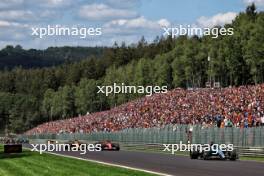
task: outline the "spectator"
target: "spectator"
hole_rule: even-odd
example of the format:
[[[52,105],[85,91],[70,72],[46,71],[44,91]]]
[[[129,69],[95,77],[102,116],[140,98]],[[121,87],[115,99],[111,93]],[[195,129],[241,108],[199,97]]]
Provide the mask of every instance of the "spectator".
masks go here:
[[[162,127],[167,124],[201,124],[205,128],[216,126],[222,128],[234,126],[236,127],[245,128],[252,127],[260,125],[264,126],[264,84],[259,85],[232,87],[220,89],[209,89],[205,88],[190,90],[181,89],[179,88],[172,90],[165,94],[155,94],[149,97],[144,97],[128,103],[119,106],[107,111],[92,113],[88,113],[84,116],[80,116],[75,118],[44,123],[28,131],[27,134],[44,133],[88,133],[102,131],[111,132],[129,128],[139,128]]]

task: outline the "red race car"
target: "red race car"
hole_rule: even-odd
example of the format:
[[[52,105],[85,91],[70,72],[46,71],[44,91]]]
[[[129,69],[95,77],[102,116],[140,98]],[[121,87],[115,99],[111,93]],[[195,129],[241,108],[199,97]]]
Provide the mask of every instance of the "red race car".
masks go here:
[[[114,143],[109,140],[104,140],[106,141],[101,141],[95,144],[101,144],[101,148],[103,152],[105,150],[114,151],[119,151],[120,149],[120,147],[118,143]]]

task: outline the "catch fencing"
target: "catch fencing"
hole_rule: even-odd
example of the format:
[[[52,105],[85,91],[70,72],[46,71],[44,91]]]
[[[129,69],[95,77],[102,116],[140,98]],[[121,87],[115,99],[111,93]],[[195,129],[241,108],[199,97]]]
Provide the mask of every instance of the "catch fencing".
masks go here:
[[[168,125],[162,128],[142,128],[128,129],[116,132],[96,132],[87,134],[81,133],[73,133],[51,134],[38,134],[29,136],[25,136],[30,139],[40,139],[73,140],[78,139],[76,140],[94,141],[109,140],[129,144],[127,143],[136,144],[179,144],[181,140],[182,142],[187,144],[188,140],[192,143],[201,144],[208,144],[212,142],[220,144],[227,144],[231,143],[235,146],[242,147],[264,147],[264,126],[259,127],[247,128],[234,128],[236,127],[216,128],[218,127],[205,128],[199,125],[194,126],[184,125]]]

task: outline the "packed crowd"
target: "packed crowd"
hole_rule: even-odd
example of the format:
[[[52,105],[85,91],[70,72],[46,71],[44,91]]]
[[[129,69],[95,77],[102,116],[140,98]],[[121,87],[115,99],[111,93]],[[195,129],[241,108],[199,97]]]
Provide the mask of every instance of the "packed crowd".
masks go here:
[[[193,90],[179,89],[172,90],[165,94],[156,94],[149,97],[144,97],[117,107],[107,111],[99,112],[65,120],[57,120],[59,121],[48,122],[38,126],[27,132],[27,134],[46,133],[62,133],[66,132],[71,133],[87,133],[101,131],[107,131],[111,132],[129,128],[139,128],[162,127],[167,124],[201,124],[204,128],[216,126],[220,128],[229,127],[233,127],[246,128],[256,126],[264,126],[264,84],[259,85],[234,87],[218,89],[197,89]]]

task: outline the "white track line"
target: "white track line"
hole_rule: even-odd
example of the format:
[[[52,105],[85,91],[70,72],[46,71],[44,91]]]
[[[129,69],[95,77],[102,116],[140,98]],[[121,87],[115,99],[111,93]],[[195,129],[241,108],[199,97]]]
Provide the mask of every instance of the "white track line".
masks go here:
[[[159,172],[152,171],[138,168],[132,167],[116,164],[105,162],[100,161],[96,160],[86,159],[73,156],[60,154],[56,153],[49,152],[45,152],[43,153],[48,153],[54,155],[70,158],[86,161],[88,161],[96,163],[110,166],[123,168],[132,170],[139,171],[147,173],[154,174],[162,176],[173,176],[171,175]]]

